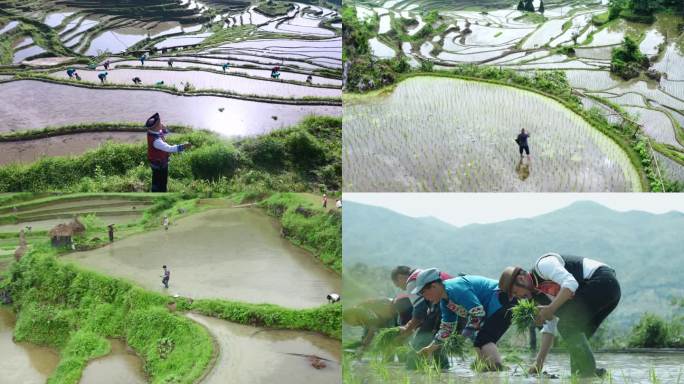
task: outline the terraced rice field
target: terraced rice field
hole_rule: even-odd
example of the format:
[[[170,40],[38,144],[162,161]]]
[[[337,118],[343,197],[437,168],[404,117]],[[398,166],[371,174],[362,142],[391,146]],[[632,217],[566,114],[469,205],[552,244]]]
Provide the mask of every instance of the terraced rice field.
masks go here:
[[[377,191],[573,191],[579,192],[637,191],[641,189],[638,174],[620,147],[557,102],[536,94],[516,89],[483,83],[443,78],[417,77],[401,82],[390,96],[368,96],[345,105],[343,161],[346,191],[362,192]],[[526,158],[521,162],[514,139],[523,127],[530,133],[531,160]]]
[[[601,96],[633,112],[641,112],[634,118],[643,124],[642,133],[656,142],[673,145],[681,150],[684,144],[684,130],[679,118],[684,112],[684,35],[680,27],[682,19],[674,15],[660,14],[652,25],[633,23],[619,19],[602,26],[592,24],[592,17],[607,12],[606,2],[556,1],[545,1],[546,10],[542,21],[540,16],[533,19],[516,10],[516,2],[486,1],[467,1],[456,4],[437,0],[428,2],[371,0],[354,2],[358,19],[365,20],[373,16],[381,17],[381,27],[369,41],[373,54],[379,58],[391,58],[400,54],[406,56],[416,68],[424,61],[431,61],[437,69],[448,70],[455,65],[468,63],[509,68],[525,73],[541,70],[559,70],[565,72],[571,84],[579,94]],[[610,74],[610,61],[612,50],[620,44],[626,35],[636,39],[642,52],[651,58],[654,68],[663,74],[659,83],[644,76],[627,82]],[[410,29],[395,30],[393,35],[382,26],[383,17],[386,24],[399,18],[412,19],[418,24],[430,10],[438,10],[439,17],[432,27],[432,32],[407,42],[390,36],[410,35]],[[573,47],[576,55],[567,55],[556,50],[562,47]],[[389,48],[404,43],[402,53]],[[606,115],[615,114],[609,105],[598,103],[608,108]],[[468,23],[471,33],[463,33]],[[673,176],[679,172],[668,172]]]
[[[141,122],[157,111],[164,120],[218,132],[226,136],[257,135],[295,124],[309,114],[340,116],[342,112],[341,101],[342,72],[340,16],[336,10],[309,4],[294,3],[288,12],[267,16],[258,10],[263,4],[243,2],[152,1],[132,10],[125,1],[94,0],[87,2],[28,1],[21,6],[7,3],[0,17],[0,42],[12,47],[11,56],[0,58],[0,86],[4,101],[0,107],[0,132],[31,130],[68,124],[86,124],[94,122]],[[11,161],[28,162],[40,157],[80,153],[107,138],[116,141],[130,142],[130,136],[121,134],[86,133],[71,137],[63,136],[31,141],[38,148],[47,148],[49,144],[62,143],[59,149],[40,150],[28,148],[29,143],[3,142],[0,146],[11,149],[0,160],[0,164]],[[54,84],[26,81],[13,75],[29,65],[33,74],[54,79]],[[182,92],[190,90],[204,95],[189,97],[172,95],[158,88],[162,81],[164,87]],[[68,68],[76,69],[87,88],[81,87],[65,73]],[[115,89],[133,86],[133,77],[141,78],[140,91]],[[100,89],[99,73],[106,70],[108,89]],[[280,77],[272,78],[272,68],[279,66]],[[106,61],[112,63],[108,69],[103,68]],[[147,58],[144,63],[138,59],[144,54]]]

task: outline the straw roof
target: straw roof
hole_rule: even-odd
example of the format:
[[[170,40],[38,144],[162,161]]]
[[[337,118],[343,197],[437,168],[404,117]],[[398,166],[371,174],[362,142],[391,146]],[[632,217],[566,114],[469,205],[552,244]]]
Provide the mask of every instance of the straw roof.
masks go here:
[[[84,225],[76,218],[73,221],[67,224],[61,223],[56,226],[50,230],[49,235],[51,237],[68,237],[84,233],[85,229]]]

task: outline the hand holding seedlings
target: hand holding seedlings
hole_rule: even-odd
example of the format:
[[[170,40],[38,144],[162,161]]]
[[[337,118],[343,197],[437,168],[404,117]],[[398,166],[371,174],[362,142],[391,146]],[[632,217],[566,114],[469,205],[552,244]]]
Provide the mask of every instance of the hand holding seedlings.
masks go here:
[[[549,306],[537,306],[538,312],[537,316],[535,318],[535,324],[538,326],[542,326],[545,321],[549,321],[553,319],[554,317],[554,310]]]
[[[433,343],[423,348],[419,351],[419,355],[420,354],[427,357],[431,356],[433,352],[434,352],[440,348],[440,344]]]

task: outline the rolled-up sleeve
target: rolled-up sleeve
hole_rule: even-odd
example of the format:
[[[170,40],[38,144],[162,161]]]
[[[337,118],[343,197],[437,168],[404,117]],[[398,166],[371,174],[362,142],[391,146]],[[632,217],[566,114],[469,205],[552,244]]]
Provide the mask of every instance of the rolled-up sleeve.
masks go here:
[[[559,259],[559,255],[551,254],[541,258],[537,264],[537,270],[542,277],[552,281],[560,285],[561,288],[566,288],[574,293],[579,286],[577,281],[572,274],[567,271]]]
[[[554,319],[545,322],[542,328],[541,332],[544,333],[554,334],[555,335],[557,327],[558,319],[557,317],[554,317]]]

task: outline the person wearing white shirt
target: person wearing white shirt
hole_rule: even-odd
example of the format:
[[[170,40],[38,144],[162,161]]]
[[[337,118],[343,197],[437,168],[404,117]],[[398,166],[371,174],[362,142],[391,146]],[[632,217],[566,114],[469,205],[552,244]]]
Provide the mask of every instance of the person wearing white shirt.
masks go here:
[[[595,360],[588,342],[600,325],[617,306],[621,296],[620,286],[613,269],[601,262],[583,257],[547,253],[538,258],[531,271],[527,271],[519,267],[507,267],[502,274],[499,283],[500,289],[511,297],[533,299],[538,305],[539,313],[535,321],[537,326],[543,325],[541,346],[534,365],[530,369],[530,373],[540,373],[552,344],[556,327],[566,342],[570,355],[571,373],[586,377],[605,375],[605,369],[597,369]]]
[[[148,146],[147,151],[148,158],[152,171],[152,183],[151,192],[166,192],[168,179],[168,166],[170,154],[182,152],[191,147],[190,143],[175,145],[169,145],[165,140],[165,136],[169,132],[161,122],[159,114],[156,113],[146,121],[147,135],[147,142]]]

